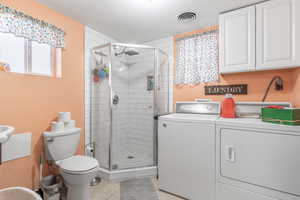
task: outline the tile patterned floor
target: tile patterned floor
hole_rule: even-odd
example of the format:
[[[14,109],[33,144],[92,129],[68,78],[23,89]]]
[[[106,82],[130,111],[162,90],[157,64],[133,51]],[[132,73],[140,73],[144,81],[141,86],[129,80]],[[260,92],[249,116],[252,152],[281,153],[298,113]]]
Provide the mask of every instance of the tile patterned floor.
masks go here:
[[[115,183],[101,182],[100,184],[96,186],[91,188],[91,199],[94,200],[120,200],[120,185],[119,183]],[[163,192],[159,192],[158,191],[160,200],[183,200],[183,199],[173,196]],[[155,180],[154,182],[157,187],[157,183]]]

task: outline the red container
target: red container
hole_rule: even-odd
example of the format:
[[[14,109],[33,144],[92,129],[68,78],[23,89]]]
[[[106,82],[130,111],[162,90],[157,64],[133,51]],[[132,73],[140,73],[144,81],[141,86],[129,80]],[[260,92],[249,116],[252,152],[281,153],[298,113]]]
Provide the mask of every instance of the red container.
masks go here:
[[[235,102],[231,94],[226,94],[225,97],[224,101],[222,103],[221,117],[226,118],[236,118],[236,114],[235,110],[236,106]]]

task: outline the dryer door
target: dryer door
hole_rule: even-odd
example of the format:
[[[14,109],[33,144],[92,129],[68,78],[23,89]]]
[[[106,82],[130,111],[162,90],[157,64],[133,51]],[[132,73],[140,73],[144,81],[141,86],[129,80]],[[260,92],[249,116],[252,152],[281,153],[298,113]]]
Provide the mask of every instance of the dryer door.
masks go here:
[[[221,168],[220,170],[221,176],[243,182],[248,183],[283,192],[296,195],[300,195],[300,136],[284,134],[279,134],[268,132],[258,132],[247,130],[221,129],[220,135],[221,155],[220,162]]]

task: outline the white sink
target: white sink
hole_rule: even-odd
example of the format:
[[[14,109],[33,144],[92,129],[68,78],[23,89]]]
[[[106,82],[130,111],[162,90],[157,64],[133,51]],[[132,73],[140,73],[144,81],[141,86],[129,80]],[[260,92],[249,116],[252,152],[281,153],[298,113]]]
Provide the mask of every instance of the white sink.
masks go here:
[[[10,137],[14,132],[15,130],[15,128],[11,126],[0,125],[0,144],[5,143]]]
[[[26,188],[20,187],[16,187],[12,188],[8,188],[0,190],[0,200],[42,200],[42,199],[39,195],[32,191]]]

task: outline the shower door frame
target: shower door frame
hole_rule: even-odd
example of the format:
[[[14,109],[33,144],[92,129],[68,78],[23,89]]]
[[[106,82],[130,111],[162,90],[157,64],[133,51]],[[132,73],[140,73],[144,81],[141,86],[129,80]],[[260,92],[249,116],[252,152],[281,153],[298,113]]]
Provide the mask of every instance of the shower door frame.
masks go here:
[[[157,153],[157,148],[158,144],[157,137],[157,128],[155,122],[155,118],[159,117],[157,102],[157,89],[158,83],[157,85],[158,75],[158,52],[159,52],[166,56],[167,62],[168,79],[167,92],[169,96],[170,85],[169,74],[170,70],[169,55],[161,49],[145,45],[130,44],[122,43],[105,43],[107,44],[96,46],[91,50],[94,51],[107,47],[109,48],[109,55],[107,55],[109,62],[108,61],[109,71],[109,87],[110,95],[109,93],[110,99],[110,117],[109,150],[109,159],[108,157],[109,168],[104,167],[100,165],[100,167],[108,170],[112,172],[115,171],[119,171],[126,170],[143,168],[152,167],[157,167],[158,158]],[[113,150],[112,152],[113,144],[113,104],[112,100],[113,98],[112,75],[112,48],[114,45],[119,46],[132,48],[151,49],[154,51],[154,74],[155,80],[154,84],[153,103],[153,132],[153,165],[149,166],[144,166],[136,167],[125,169],[119,169],[117,170],[113,169],[112,161],[113,155]],[[93,142],[93,137],[92,128],[90,129],[90,135],[91,145]],[[168,99],[167,103],[168,113],[164,113],[169,115],[169,98]],[[90,122],[90,126],[92,127],[92,115]],[[89,99],[92,101],[92,98]],[[92,102],[90,105],[92,106]],[[92,85],[92,80],[91,83]]]

